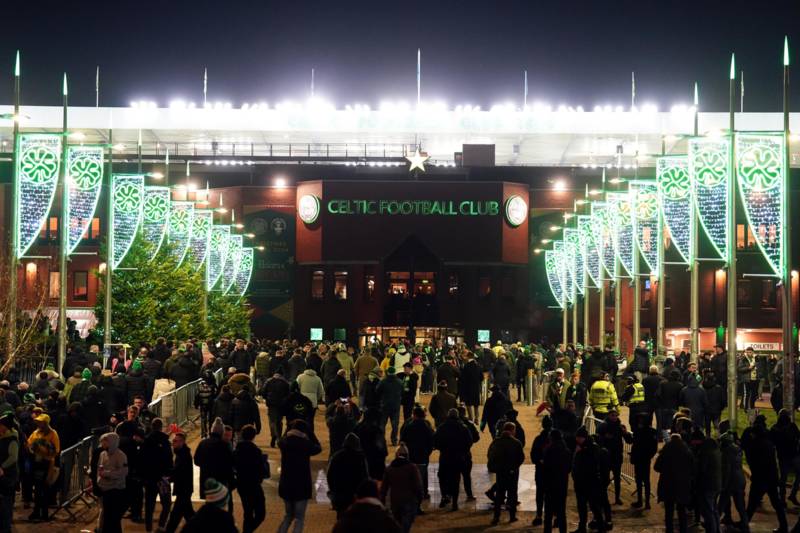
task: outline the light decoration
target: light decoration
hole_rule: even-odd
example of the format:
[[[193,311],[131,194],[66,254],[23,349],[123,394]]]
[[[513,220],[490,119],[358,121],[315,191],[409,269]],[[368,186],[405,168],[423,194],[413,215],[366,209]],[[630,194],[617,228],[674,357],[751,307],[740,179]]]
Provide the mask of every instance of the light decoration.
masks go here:
[[[584,256],[585,267],[588,274],[588,284],[599,289],[602,276],[600,258],[593,234],[592,227],[592,217],[588,215],[578,215],[578,225]]]
[[[225,295],[230,290],[236,278],[241,258],[243,239],[242,235],[230,235],[229,244],[227,252],[227,257],[223,269],[219,288]]]
[[[584,281],[585,261],[584,248],[581,236],[581,231],[577,228],[565,228],[565,238],[569,252],[569,259],[571,266],[570,271],[573,277],[573,281],[577,293],[582,294],[585,292]]]
[[[60,165],[62,134],[20,134],[16,148],[17,181],[15,198],[18,226],[14,229],[17,233],[17,257],[22,258],[38,237],[41,229],[47,218],[54,198],[57,185]]]
[[[173,201],[171,207],[169,218],[168,231],[168,236],[169,242],[173,245],[172,252],[179,265],[183,262],[187,254],[190,242],[194,216],[194,206],[193,202],[187,201]]]
[[[565,241],[555,241],[553,244],[553,248],[556,253],[558,271],[564,291],[564,295],[566,302],[571,304],[574,300],[574,286],[572,276],[569,270],[569,263],[567,247]]]
[[[113,236],[113,244],[112,269],[116,269],[125,257],[136,237],[143,215],[144,175],[139,175],[114,174],[112,178],[113,184],[112,220]]]
[[[782,240],[784,236],[783,228],[781,223],[786,199],[782,195],[784,182],[786,178],[785,157],[785,141],[783,131],[772,133],[744,133],[736,135],[736,175],[748,222],[758,245],[773,272],[780,277],[784,276]]]
[[[719,258],[727,261],[727,236],[729,217],[727,190],[730,173],[730,139],[726,137],[717,138],[705,137],[696,137],[689,140],[688,147],[689,171],[694,197],[694,203],[699,220]]]
[[[593,237],[599,253],[601,265],[609,277],[615,276],[615,256],[612,237],[612,231],[610,217],[610,210],[608,204],[604,202],[593,202],[591,211],[592,221]],[[601,282],[603,281],[601,276]]]
[[[214,225],[211,230],[209,250],[207,255],[206,276],[206,287],[209,291],[213,289],[220,279],[227,256],[231,229],[229,225]]]
[[[69,234],[67,255],[71,254],[78,245],[89,227],[94,216],[102,187],[104,155],[103,147],[85,145],[83,146],[69,146],[67,150],[67,166],[69,190],[68,205]]]
[[[545,268],[549,286],[552,294],[558,306],[563,309],[564,307],[564,298],[562,285],[557,263],[557,252],[554,250],[545,250]]]
[[[160,186],[146,186],[144,193],[142,232],[144,240],[152,246],[152,252],[151,261],[155,258],[161,248],[166,232],[169,219],[170,207],[170,192],[169,188]]]
[[[658,241],[659,237],[658,224],[658,188],[655,180],[635,180],[630,183],[633,206],[633,231],[637,249],[641,254],[649,271],[644,273],[653,276],[658,276],[659,260],[659,250]]]
[[[240,263],[236,275],[233,286],[231,290],[240,298],[244,296],[249,286],[253,269],[254,257],[254,251],[252,247],[242,248]]]
[[[192,224],[192,229],[189,243],[188,254],[188,259],[194,269],[199,269],[204,265],[208,251],[210,242],[210,236],[213,219],[213,211],[208,209],[195,209]]]
[[[683,262],[688,264],[691,260],[693,238],[691,218],[692,214],[691,184],[689,174],[687,156],[680,155],[678,156],[666,156],[657,158],[656,171],[659,194],[659,201],[665,226],[668,230],[672,240],[681,257]]]
[[[607,200],[612,230],[611,234],[615,255],[619,260],[622,268],[615,274],[619,277],[633,277],[634,251],[634,240],[632,220],[631,196],[629,192],[610,192],[607,196]]]

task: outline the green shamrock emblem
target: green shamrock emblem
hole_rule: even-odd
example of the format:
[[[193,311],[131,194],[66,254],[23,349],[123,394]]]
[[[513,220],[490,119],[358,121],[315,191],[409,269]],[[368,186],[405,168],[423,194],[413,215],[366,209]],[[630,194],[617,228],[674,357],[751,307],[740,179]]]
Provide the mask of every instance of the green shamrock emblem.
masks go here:
[[[649,220],[655,218],[657,214],[657,199],[656,195],[653,191],[646,189],[641,189],[637,191],[636,200],[636,215],[639,220]]]
[[[745,150],[740,159],[740,169],[739,176],[745,186],[756,191],[765,191],[779,185],[781,176],[781,164],[779,154],[777,148],[773,146],[761,145],[753,145]]]
[[[684,198],[688,195],[690,187],[690,182],[688,173],[685,168],[674,166],[664,168],[660,176],[660,185],[665,197],[671,200],[678,200]]]
[[[145,219],[150,222],[162,222],[166,220],[169,209],[169,201],[166,196],[159,194],[149,194],[151,195],[146,195],[143,207],[144,215]]]
[[[711,188],[723,182],[726,176],[726,162],[722,151],[705,148],[695,154],[693,163],[696,170],[696,178],[699,184],[703,185],[704,187]]]
[[[142,192],[140,187],[131,183],[117,186],[114,201],[114,209],[123,213],[134,213],[141,207],[142,197]]]
[[[43,146],[34,146],[24,151],[21,158],[20,165],[23,180],[34,184],[41,185],[50,183],[57,177],[58,163],[58,158],[55,152],[48,148]]]
[[[179,235],[186,234],[189,228],[189,215],[188,210],[182,209],[173,212],[170,218],[171,232]]]
[[[69,171],[72,181],[79,190],[88,191],[95,189],[102,179],[102,169],[100,164],[97,160],[87,156],[79,156],[71,161]]]

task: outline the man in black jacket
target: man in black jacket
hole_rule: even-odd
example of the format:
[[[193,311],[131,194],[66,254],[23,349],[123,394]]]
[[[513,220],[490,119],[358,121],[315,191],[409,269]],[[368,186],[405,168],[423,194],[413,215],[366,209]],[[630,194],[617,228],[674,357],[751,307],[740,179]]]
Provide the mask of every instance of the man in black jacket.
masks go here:
[[[247,388],[243,388],[237,395],[231,403],[231,412],[232,426],[237,435],[246,425],[251,424],[255,426],[257,433],[261,432],[261,425],[260,414],[257,403],[250,393]]]
[[[284,404],[290,393],[290,384],[279,373],[275,373],[271,378],[267,380],[260,392],[260,396],[264,399],[267,406],[269,426],[270,430],[270,447],[274,448],[277,441],[282,436],[282,420],[283,414],[282,409]]]
[[[235,343],[235,348],[230,356],[231,363],[236,369],[236,373],[242,373],[249,374],[251,364],[252,366],[251,354],[246,350],[244,341],[241,339],[237,339]]]
[[[671,427],[673,417],[679,406],[681,389],[683,389],[683,385],[680,380],[680,371],[673,369],[668,376],[668,380],[660,384],[658,395],[658,399],[660,416],[660,424],[659,428],[662,434],[662,440],[668,441],[668,431]]]
[[[601,447],[605,448],[609,455],[610,464],[614,482],[615,505],[622,505],[620,497],[621,487],[621,470],[623,459],[623,439],[630,434],[619,418],[619,413],[614,409],[610,409],[606,420],[598,426],[597,431],[598,443]]]
[[[549,438],[553,424],[551,418],[546,415],[542,420],[542,431],[534,438],[531,449],[530,454],[531,461],[535,468],[536,505],[536,514],[532,524],[534,527],[542,525],[545,498],[546,486],[545,472],[543,464],[544,454],[550,443]],[[494,494],[487,493],[491,500],[494,500]]]
[[[514,437],[515,425],[509,421],[502,429],[501,434],[489,445],[487,467],[489,471],[496,474],[496,493],[494,501],[494,516],[491,524],[496,526],[499,522],[502,504],[505,502],[510,515],[510,523],[517,522],[516,514],[519,473],[519,469],[525,458],[523,448],[520,442]]]
[[[550,431],[549,440],[550,444],[544,452],[542,467],[544,471],[545,487],[545,504],[544,533],[551,533],[553,520],[557,521],[560,533],[566,533],[567,529],[566,508],[567,491],[571,466],[571,454],[564,441],[561,432],[557,430]]]
[[[212,425],[210,436],[201,440],[195,452],[194,462],[200,469],[200,497],[205,499],[205,481],[212,477],[227,487],[232,487],[234,476],[233,454],[230,445],[223,440],[224,426],[221,419],[217,418]]]
[[[588,510],[591,509],[596,526],[596,530],[602,532],[606,531],[606,525],[603,514],[603,505],[607,498],[603,496],[607,489],[608,468],[607,461],[607,452],[598,446],[592,439],[585,428],[581,427],[576,434],[576,449],[573,461],[572,470],[573,483],[576,496],[579,518],[579,524],[576,532],[585,533],[587,529]]]
[[[242,533],[253,533],[264,520],[266,515],[266,509],[262,483],[268,474],[264,457],[261,451],[253,442],[257,432],[253,425],[247,424],[241,430],[240,440],[233,454],[237,488],[242,503],[244,519],[243,517]]]
[[[644,394],[645,398],[644,407],[648,415],[648,424],[652,426],[653,420],[653,415],[656,414],[656,427],[659,427],[660,416],[658,413],[658,399],[659,387],[664,380],[659,373],[657,366],[654,365],[649,368],[648,374],[641,382],[644,389]]]
[[[423,499],[429,499],[428,486],[428,471],[429,459],[434,447],[434,431],[430,423],[425,417],[425,411],[422,406],[416,405],[412,412],[412,418],[405,423],[400,432],[400,440],[405,443],[409,451],[409,460],[415,464],[419,470],[423,485]]]
[[[152,530],[153,515],[157,496],[160,496],[162,508],[158,521],[159,528],[163,530],[170,512],[171,502],[168,492],[159,489],[163,479],[168,477],[173,467],[172,452],[168,436],[163,431],[163,421],[159,418],[154,418],[151,425],[152,431],[145,439],[141,447],[141,454],[143,458],[141,469],[142,480],[144,485],[145,509],[145,523],[147,532]]]
[[[440,464],[438,473],[442,497],[439,507],[443,508],[452,503],[452,511],[458,511],[458,504],[459,482],[471,441],[471,437],[468,430],[459,419],[458,411],[450,408],[446,420],[437,429],[434,436],[434,444],[436,449],[440,450]]]
[[[195,515],[191,500],[193,489],[193,468],[191,451],[186,443],[186,435],[180,431],[173,436],[172,446],[175,456],[174,465],[170,477],[173,484],[173,492],[176,498],[165,531],[169,533],[174,533],[182,518],[187,522]]]
[[[410,419],[412,415],[412,411],[415,403],[418,385],[418,376],[413,370],[413,366],[409,361],[403,364],[403,373],[398,375],[402,383],[402,387],[401,402],[403,414],[403,421],[404,423]]]

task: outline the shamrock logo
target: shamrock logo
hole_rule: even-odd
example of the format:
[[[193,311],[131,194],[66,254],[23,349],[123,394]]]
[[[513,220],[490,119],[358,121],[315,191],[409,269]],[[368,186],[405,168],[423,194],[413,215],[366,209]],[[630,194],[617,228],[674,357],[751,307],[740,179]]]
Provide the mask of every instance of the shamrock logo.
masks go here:
[[[72,181],[79,190],[88,191],[95,189],[102,179],[102,169],[100,163],[95,159],[85,155],[81,155],[72,160],[70,164],[69,171]]]
[[[690,186],[689,176],[686,168],[675,166],[671,166],[663,169],[660,175],[659,183],[666,198],[670,200],[678,200],[684,198],[688,195]]]
[[[193,233],[197,235],[203,235],[208,230],[209,226],[209,221],[207,217],[199,216],[195,216],[193,222]]]
[[[20,162],[20,169],[22,173],[22,179],[33,184],[42,185],[50,183],[56,178],[58,166],[58,157],[54,151],[44,146],[34,146],[25,150],[22,155]]]
[[[693,161],[697,182],[703,186],[709,188],[715,187],[724,181],[726,177],[726,160],[723,151],[705,148],[694,154]]]
[[[762,144],[751,146],[744,151],[739,162],[739,177],[745,186],[756,191],[763,191],[768,190],[779,185],[781,177],[781,164],[779,154],[776,147]]]
[[[222,232],[216,231],[212,233],[211,240],[211,245],[216,248],[222,246],[223,242],[223,238],[224,236]]]
[[[166,220],[169,210],[169,200],[165,195],[159,194],[150,194],[145,197],[143,208],[145,220],[152,222],[162,222]]]
[[[630,202],[626,201],[617,203],[617,214],[618,218],[617,221],[619,225],[626,226],[631,223],[631,207]]]
[[[116,192],[114,198],[114,206],[115,210],[125,213],[134,213],[141,207],[142,201],[142,192],[140,187],[132,183],[128,183],[124,184],[121,184],[116,187]]]
[[[652,190],[644,189],[638,189],[636,197],[636,215],[639,220],[649,220],[655,218],[657,214],[657,199],[656,195]]]
[[[189,228],[189,215],[188,210],[180,209],[173,212],[170,218],[171,229],[171,233],[181,235],[187,233]]]

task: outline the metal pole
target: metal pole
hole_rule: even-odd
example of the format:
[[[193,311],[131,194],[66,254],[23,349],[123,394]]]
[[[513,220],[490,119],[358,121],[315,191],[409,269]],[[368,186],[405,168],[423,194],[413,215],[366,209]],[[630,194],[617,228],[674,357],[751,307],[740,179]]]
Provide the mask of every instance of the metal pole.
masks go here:
[[[573,311],[572,322],[572,335],[573,343],[577,345],[579,343],[578,332],[578,299],[579,295],[576,289],[574,297],[574,301],[572,311]]]
[[[68,96],[67,77],[65,72],[63,80],[62,94],[63,98],[62,124],[61,163],[59,169],[59,182],[61,189],[61,207],[59,221],[59,238],[60,242],[59,265],[59,284],[58,347],[56,367],[59,374],[66,356],[67,346],[67,291],[68,277],[67,269],[68,265],[69,231],[69,188],[67,176],[68,107]]]
[[[793,310],[792,285],[791,228],[790,145],[789,92],[790,86],[789,73],[789,60],[788,37],[784,41],[783,76],[783,120],[785,143],[784,165],[786,174],[783,185],[784,200],[783,204],[781,241],[783,262],[782,293],[782,332],[783,354],[783,406],[789,410],[793,419],[795,418],[794,399],[794,369],[795,365],[794,346],[792,346]]]
[[[602,350],[605,346],[605,281],[600,280],[599,297],[599,311],[598,313],[599,329],[598,345]],[[602,268],[601,270],[601,278],[602,276]]]
[[[568,342],[568,320],[569,306],[565,296],[564,298],[564,305],[562,309],[562,337],[563,347],[566,351],[566,346]]]
[[[690,266],[690,360],[696,363],[699,353],[699,261],[697,260],[699,251],[698,218],[694,191],[692,191],[691,198],[690,233],[693,237]],[[698,136],[698,105],[699,103],[698,86],[695,82],[694,99],[694,136]]]
[[[665,281],[666,277],[665,273],[664,256],[664,219],[659,209],[658,220],[658,239],[657,243],[658,265],[657,304],[656,339],[656,353],[660,355],[665,355],[664,339],[665,319],[665,296],[666,290]]]
[[[727,294],[727,371],[728,417],[732,429],[737,430],[737,382],[736,369],[737,347],[736,340],[737,326],[736,301],[737,281],[736,250],[736,195],[735,184],[736,180],[735,163],[735,60],[732,54],[729,81],[729,134],[731,143],[729,152],[730,156],[729,163],[730,174],[728,182],[728,204],[729,214],[728,219],[727,260],[728,266],[726,290]]]
[[[8,321],[9,331],[6,355],[6,361],[14,354],[16,347],[16,330],[18,270],[19,261],[18,256],[18,233],[19,215],[17,207],[19,192],[17,165],[20,111],[20,54],[17,50],[15,65],[14,78],[14,102],[13,131],[12,189],[13,193],[11,210],[12,214],[9,262],[9,286],[7,311],[10,318]]]
[[[589,278],[588,273],[584,268],[584,289],[583,312],[583,326],[584,330],[583,335],[585,348],[590,345],[590,315],[589,311],[590,307],[590,301]]]
[[[614,294],[615,303],[614,320],[614,349],[616,352],[620,352],[621,320],[621,284],[622,278],[620,277],[621,265],[619,259],[615,259]]]
[[[113,190],[114,186],[113,167],[113,130],[109,127],[108,136],[108,161],[106,197],[106,259],[105,282],[104,344],[104,351],[106,356],[109,356],[108,348],[112,341],[111,335],[112,313],[112,272],[114,239],[113,228]]]

